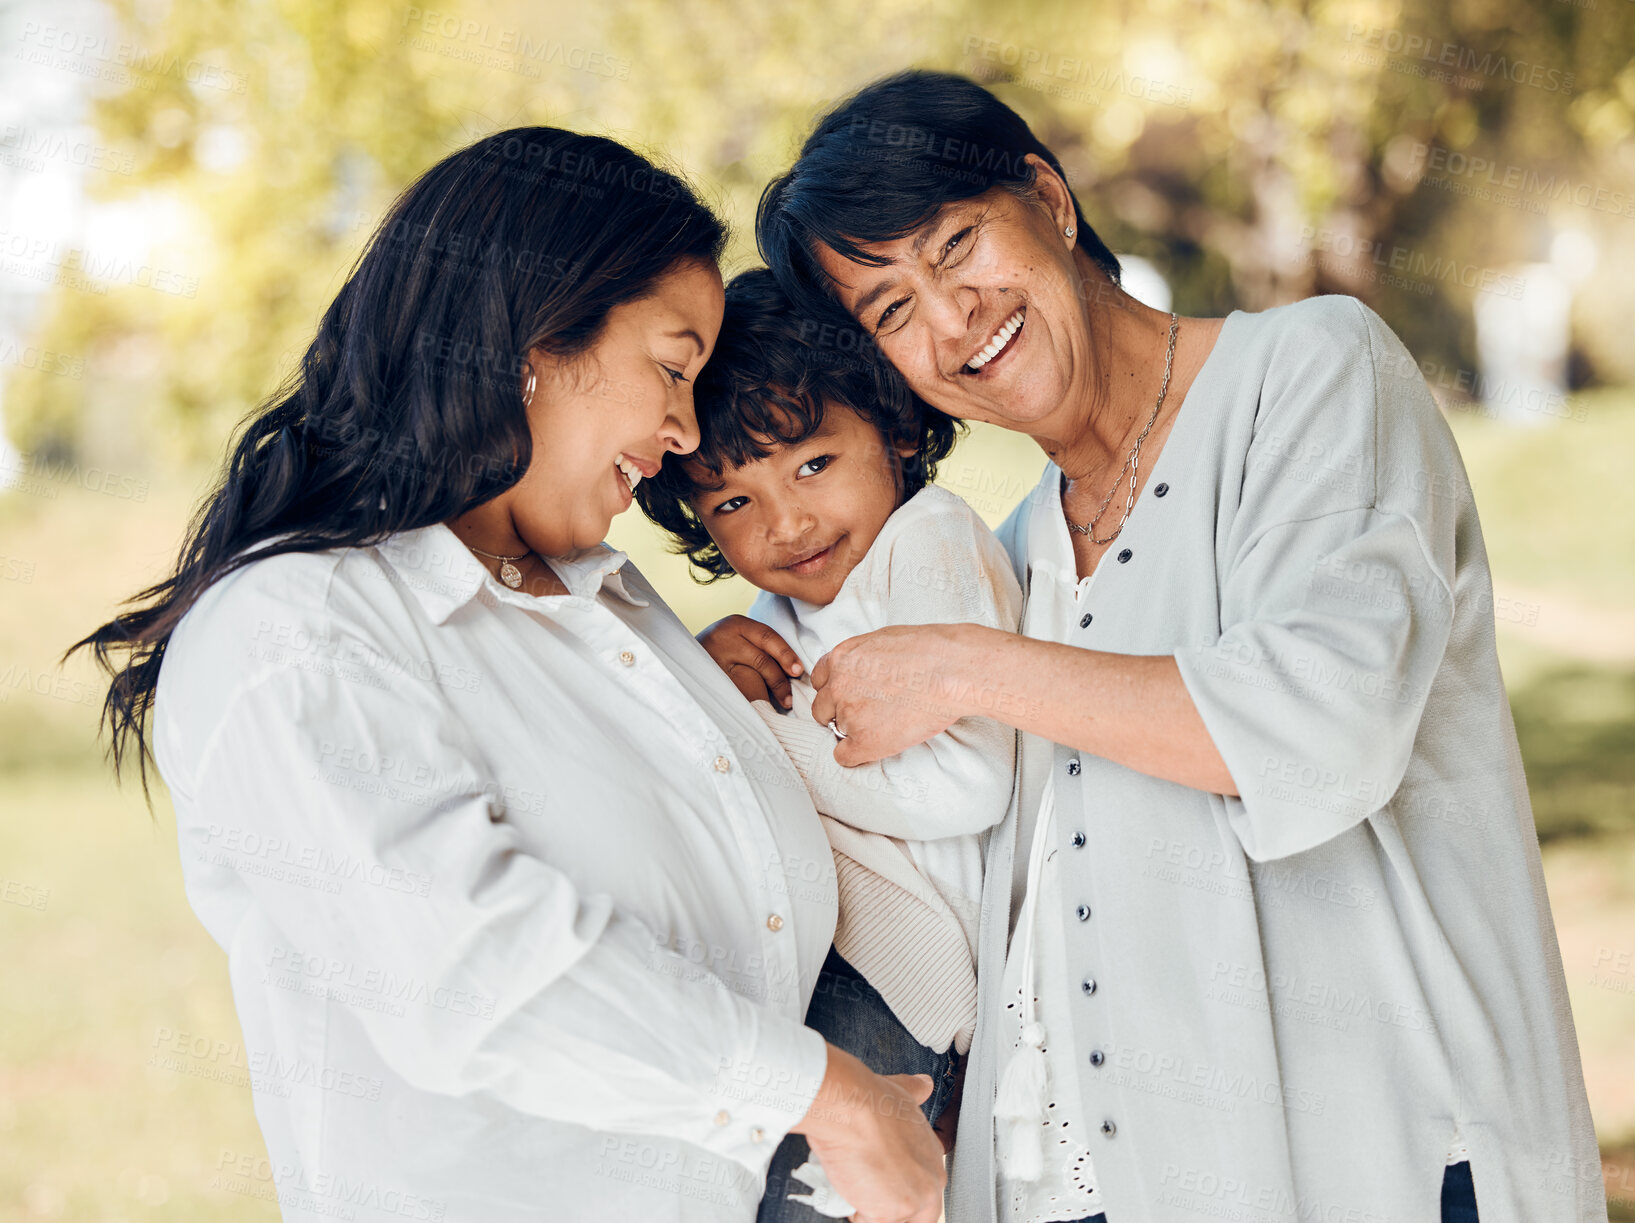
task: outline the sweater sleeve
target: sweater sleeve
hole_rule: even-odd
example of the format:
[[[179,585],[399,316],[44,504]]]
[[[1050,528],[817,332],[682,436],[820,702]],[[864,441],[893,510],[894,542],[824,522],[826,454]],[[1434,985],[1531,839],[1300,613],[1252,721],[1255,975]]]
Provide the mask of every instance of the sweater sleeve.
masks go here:
[[[1320,845],[1382,809],[1404,778],[1430,688],[1444,659],[1452,623],[1453,540],[1468,486],[1449,432],[1406,350],[1378,317],[1350,298],[1329,298],[1310,311],[1268,372],[1255,432],[1245,460],[1242,498],[1226,529],[1229,549],[1221,577],[1221,630],[1217,641],[1177,651],[1180,674],[1240,793],[1226,800],[1229,819],[1251,859],[1275,859]]]
[[[929,840],[984,831],[1002,819],[1009,804],[1014,772],[1016,735],[1014,729],[989,717],[964,717],[944,731],[894,757],[855,767],[840,766],[834,759],[834,734],[811,719],[811,685],[796,681],[794,706],[786,714],[761,701],[755,706],[800,773],[819,811],[860,830],[910,840]],[[883,540],[889,552],[880,561],[875,589],[885,595],[865,601],[870,629],[907,624],[974,623],[1014,632],[1020,620],[1021,594],[1010,560],[995,536],[960,499],[942,489],[928,488],[937,508]]]

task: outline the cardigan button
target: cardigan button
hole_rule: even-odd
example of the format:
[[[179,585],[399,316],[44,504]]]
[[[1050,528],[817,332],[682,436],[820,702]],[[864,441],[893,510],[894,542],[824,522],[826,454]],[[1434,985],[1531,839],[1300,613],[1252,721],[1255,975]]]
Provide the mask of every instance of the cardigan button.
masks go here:
[[[1077,758],[1071,758],[1066,765],[1066,771],[1071,776],[1076,776],[1080,774],[1081,770],[1081,761]]]
[[[1071,839],[1072,846],[1076,848],[1082,848],[1086,842],[1085,834],[1081,831],[1075,831]]]
[[[1093,615],[1090,613],[1086,613],[1080,619],[1079,624],[1081,628],[1087,628],[1091,623],[1093,619]]]
[[[1097,983],[1094,978],[1086,978],[1081,984],[1082,992],[1087,996],[1093,995],[1096,991],[1097,987]]]
[[[1154,489],[1154,495],[1160,498],[1164,497],[1170,489],[1167,483],[1159,483]]]
[[[1102,1051],[1098,1049],[1093,1051],[1089,1054],[1089,1061],[1092,1066],[1098,1068],[1102,1066],[1105,1059]]]
[[[1131,549],[1125,548],[1118,553],[1117,560],[1121,563],[1127,563],[1133,557],[1133,553]]]
[[[1088,920],[1091,915],[1091,910],[1089,906],[1081,903],[1076,907],[1075,914],[1078,920],[1082,922]]]

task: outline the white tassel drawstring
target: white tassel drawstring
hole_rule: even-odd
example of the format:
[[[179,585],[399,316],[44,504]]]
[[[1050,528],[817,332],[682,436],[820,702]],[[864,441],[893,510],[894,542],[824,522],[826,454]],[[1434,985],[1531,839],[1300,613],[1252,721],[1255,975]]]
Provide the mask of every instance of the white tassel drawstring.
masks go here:
[[[1034,947],[1039,877],[1054,811],[1053,796],[1048,787],[1042,800],[1030,855],[1026,896],[1020,922],[1022,929],[1023,980],[1021,1046],[1014,1051],[999,1080],[994,1109],[998,1130],[997,1155],[1003,1174],[1014,1181],[1035,1182],[1043,1175],[1043,1133],[1048,1121],[1049,1089],[1048,1059],[1044,1050],[1048,1032],[1036,1016]]]
[[[791,1193],[787,1195],[788,1200],[804,1203],[817,1213],[829,1218],[849,1218],[856,1213],[855,1208],[834,1187],[814,1155],[792,1171],[791,1177],[803,1183],[811,1191],[805,1194]]]

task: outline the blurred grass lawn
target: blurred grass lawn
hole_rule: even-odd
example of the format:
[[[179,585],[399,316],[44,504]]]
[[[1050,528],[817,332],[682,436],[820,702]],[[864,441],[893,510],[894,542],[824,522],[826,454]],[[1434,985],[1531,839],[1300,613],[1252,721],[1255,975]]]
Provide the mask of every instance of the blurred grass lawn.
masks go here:
[[[0,956],[8,983],[0,1000],[0,1220],[275,1219],[270,1182],[220,1173],[242,1153],[262,1156],[222,955],[194,919],[182,891],[172,820],[161,790],[150,821],[134,782],[115,788],[91,739],[96,694],[90,668],[76,661],[48,697],[35,689],[64,646],[170,563],[196,489],[172,492],[173,480],[142,501],[118,501],[63,484],[42,495],[0,495],[0,791],[6,816],[0,830]],[[1603,1140],[1614,1218],[1635,1219],[1635,769],[1635,500],[1625,469],[1635,452],[1635,392],[1584,397],[1587,418],[1529,432],[1467,415],[1454,420],[1478,499],[1503,608],[1500,643],[1545,851],[1545,863],[1596,1121]],[[979,427],[945,464],[941,478],[996,523],[1035,483],[1043,459],[1025,438]],[[737,581],[698,588],[638,515],[629,514],[612,533],[694,628],[748,604],[749,590]],[[179,1033],[198,1041],[199,1055],[164,1055]]]

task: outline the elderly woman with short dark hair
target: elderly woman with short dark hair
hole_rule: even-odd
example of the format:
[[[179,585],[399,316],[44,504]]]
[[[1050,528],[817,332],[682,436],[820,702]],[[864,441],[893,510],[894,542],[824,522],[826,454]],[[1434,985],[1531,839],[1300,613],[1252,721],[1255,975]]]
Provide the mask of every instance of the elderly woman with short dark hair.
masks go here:
[[[1519,752],[1496,657],[1487,554],[1453,438],[1398,337],[1363,303],[1339,295],[1213,320],[1157,312],[1121,291],[1117,261],[1090,227],[1056,157],[990,92],[958,76],[913,71],[875,83],[828,114],[762,201],[757,237],[780,283],[807,309],[848,310],[922,398],[947,414],[1028,434],[1048,456],[1042,480],[1000,529],[1028,598],[1021,635],[961,624],[889,628],[845,642],[816,667],[817,717],[842,729],[841,764],[888,757],[973,713],[1000,718],[1022,731],[1022,772],[1012,813],[989,840],[979,1018],[952,1172],[949,1221],[1110,1219],[1117,1223],[1199,1218],[1453,1219],[1604,1220],[1595,1141]]]

